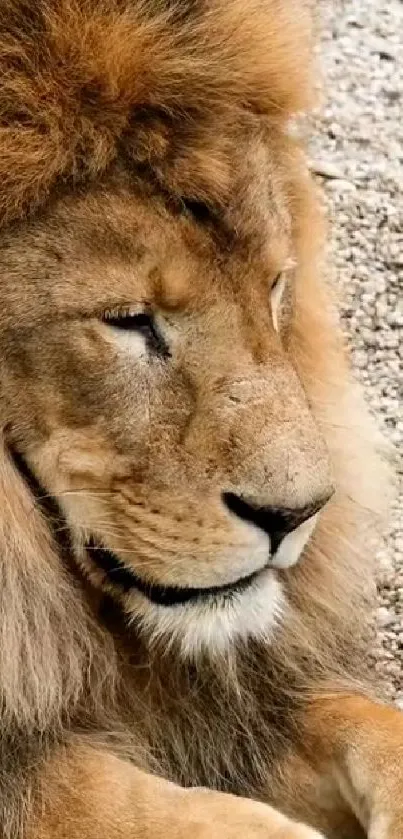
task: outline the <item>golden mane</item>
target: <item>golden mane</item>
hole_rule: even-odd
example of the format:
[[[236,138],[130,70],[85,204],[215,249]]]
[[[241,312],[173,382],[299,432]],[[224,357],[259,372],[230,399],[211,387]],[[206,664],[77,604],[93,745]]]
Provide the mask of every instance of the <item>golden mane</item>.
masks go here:
[[[16,0],[7,0],[2,6],[0,30],[0,224],[12,220],[44,202],[55,187],[99,178],[118,155],[156,168],[171,154],[174,146],[195,148],[216,133],[215,128],[219,123],[222,142],[247,111],[270,115],[273,120],[281,122],[293,112],[308,105],[312,94],[311,83],[310,19],[304,4],[295,0],[279,5],[276,1],[252,0],[247,5],[241,0],[210,0],[204,3],[161,4],[145,0],[137,3],[109,1],[39,0],[34,4]],[[215,150],[217,170],[225,157],[225,141]],[[169,120],[169,137],[165,129]]]

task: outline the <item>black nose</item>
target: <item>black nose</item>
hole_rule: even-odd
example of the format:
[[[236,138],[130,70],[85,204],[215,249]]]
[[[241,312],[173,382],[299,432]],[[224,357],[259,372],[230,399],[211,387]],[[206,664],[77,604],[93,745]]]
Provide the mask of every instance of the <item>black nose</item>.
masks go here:
[[[242,520],[252,523],[268,534],[270,538],[271,554],[275,553],[284,537],[321,509],[331,497],[331,493],[302,508],[295,509],[271,507],[260,507],[230,492],[223,493],[223,499],[228,509]]]

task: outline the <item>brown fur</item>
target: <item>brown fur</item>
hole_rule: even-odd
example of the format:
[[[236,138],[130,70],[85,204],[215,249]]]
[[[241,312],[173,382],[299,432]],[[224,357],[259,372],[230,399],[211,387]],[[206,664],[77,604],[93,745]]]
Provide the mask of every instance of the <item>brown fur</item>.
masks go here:
[[[290,0],[195,0],[184,4],[106,0],[4,0],[0,24],[0,270],[1,274],[0,357],[1,490],[0,685],[2,724],[0,763],[0,828],[5,839],[132,837],[243,836],[312,839],[313,831],[287,823],[269,804],[334,836],[362,836],[400,798],[401,772],[390,784],[395,754],[402,754],[401,717],[355,695],[372,691],[363,661],[373,563],[370,533],[388,486],[376,450],[376,436],[350,380],[344,351],[320,276],[321,216],[302,152],[286,133],[289,119],[312,101],[310,17],[306,5]],[[204,649],[189,662],[176,635],[169,639],[139,615],[137,598],[110,584],[81,548],[84,536],[95,535],[146,579],[162,584],[201,586],[225,580],[252,544],[251,529],[225,512],[219,496],[224,489],[245,494],[260,505],[299,507],[326,493],[332,480],[336,488],[298,565],[280,574],[289,606],[270,643],[257,638],[234,644],[217,658]],[[107,309],[146,301],[158,315],[173,347],[170,365],[123,360],[100,316]],[[277,334],[273,328],[269,288],[291,255],[295,260]],[[386,726],[389,738],[374,780],[374,758]],[[357,753],[347,758],[337,736],[342,730]],[[399,812],[394,827],[379,836],[399,839]],[[220,792],[183,791],[188,786],[204,786]],[[361,766],[367,775],[363,790],[356,781]]]
[[[277,4],[277,8],[256,0],[246,10],[241,0],[218,4],[192,3],[182,10],[175,4],[134,3],[63,0],[33,4],[8,0],[2,6],[1,33],[1,143],[0,174],[2,182],[1,218],[7,221],[45,200],[57,184],[77,184],[98,178],[119,156],[134,164],[151,165],[157,177],[161,172],[180,193],[196,190],[200,200],[209,186],[213,191],[212,199],[224,197],[232,174],[229,149],[247,112],[268,114],[279,123],[297,108],[304,107],[309,100],[309,18],[301,3]],[[213,127],[220,123],[219,137]],[[176,172],[175,157],[181,172]]]

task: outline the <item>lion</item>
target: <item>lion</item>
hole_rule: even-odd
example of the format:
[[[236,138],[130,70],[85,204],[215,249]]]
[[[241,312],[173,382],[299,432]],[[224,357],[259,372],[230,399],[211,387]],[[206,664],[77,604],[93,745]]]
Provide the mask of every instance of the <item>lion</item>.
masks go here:
[[[3,0],[0,27],[0,272],[1,593],[0,692],[1,699],[0,830],[3,839],[301,839],[400,839],[403,832],[403,715],[385,703],[367,665],[374,569],[373,524],[379,522],[390,482],[377,437],[355,385],[324,272],[322,249],[326,224],[302,141],[291,131],[294,119],[316,102],[312,9],[298,0]]]

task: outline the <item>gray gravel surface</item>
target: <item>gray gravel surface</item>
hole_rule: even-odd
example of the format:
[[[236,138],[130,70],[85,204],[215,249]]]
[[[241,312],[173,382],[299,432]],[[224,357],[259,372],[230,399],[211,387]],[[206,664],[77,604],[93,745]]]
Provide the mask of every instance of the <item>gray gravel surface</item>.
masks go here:
[[[325,83],[325,96],[312,145],[313,166],[321,172],[331,221],[330,250],[342,296],[342,319],[352,349],[353,363],[358,377],[363,383],[369,404],[389,440],[395,445],[399,476],[403,477],[403,78],[403,2],[396,0],[321,0],[321,59]],[[376,666],[390,694],[403,709],[403,481],[400,481],[400,494],[392,512],[388,537],[379,557],[379,602],[377,618]]]

